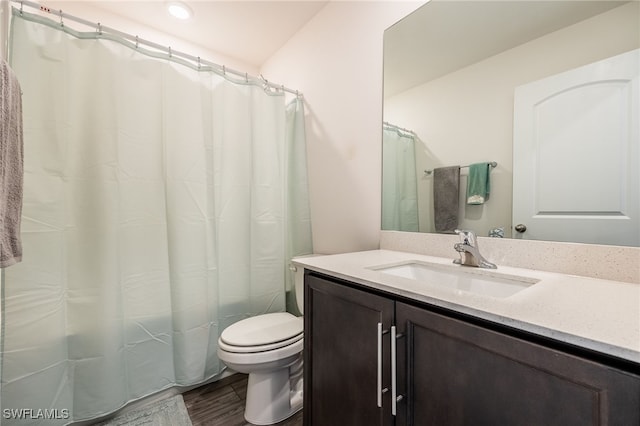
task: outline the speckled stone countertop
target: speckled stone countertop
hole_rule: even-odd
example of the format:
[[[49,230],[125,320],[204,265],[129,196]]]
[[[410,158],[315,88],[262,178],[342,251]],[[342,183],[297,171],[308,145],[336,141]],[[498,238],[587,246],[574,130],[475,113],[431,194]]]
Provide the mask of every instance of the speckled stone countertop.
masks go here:
[[[462,313],[634,362],[640,364],[640,284],[622,282],[498,265],[498,270],[490,270],[452,265],[452,259],[388,250],[367,251],[314,257],[297,258],[292,261],[296,266],[322,273],[411,299],[454,310]],[[473,270],[474,273],[516,276],[538,280],[536,284],[505,298],[492,297],[449,288],[443,286],[387,274],[372,268],[402,263],[410,261],[426,262]]]

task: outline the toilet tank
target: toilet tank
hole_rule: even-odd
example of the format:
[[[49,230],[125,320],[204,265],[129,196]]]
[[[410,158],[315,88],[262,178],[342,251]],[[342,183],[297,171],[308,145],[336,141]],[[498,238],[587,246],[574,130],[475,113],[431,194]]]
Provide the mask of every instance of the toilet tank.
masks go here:
[[[300,267],[296,267],[294,274],[294,288],[297,306],[300,313],[304,315],[304,268]],[[297,258],[313,257],[322,255],[316,254],[297,256]]]

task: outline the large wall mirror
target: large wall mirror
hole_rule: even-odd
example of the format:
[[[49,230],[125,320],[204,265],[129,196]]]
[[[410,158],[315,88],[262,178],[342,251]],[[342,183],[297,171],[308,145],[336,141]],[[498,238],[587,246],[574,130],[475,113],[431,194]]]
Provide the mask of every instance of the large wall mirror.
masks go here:
[[[638,150],[638,69],[640,41],[640,10],[638,1],[482,1],[431,0],[384,32],[384,74],[382,230],[436,232],[435,224],[442,212],[442,201],[434,207],[434,198],[442,196],[442,172],[448,166],[461,167],[457,179],[457,228],[474,230],[477,235],[634,246],[640,245],[640,154]],[[468,204],[466,188],[470,170],[467,166],[488,163],[489,193],[482,204]]]

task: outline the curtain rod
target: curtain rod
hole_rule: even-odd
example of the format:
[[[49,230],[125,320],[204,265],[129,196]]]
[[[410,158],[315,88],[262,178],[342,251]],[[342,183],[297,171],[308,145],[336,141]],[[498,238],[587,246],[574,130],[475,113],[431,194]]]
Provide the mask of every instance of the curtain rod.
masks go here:
[[[409,129],[403,128],[385,121],[383,121],[383,126],[389,127],[392,131],[393,130],[410,134],[412,136],[417,137],[417,134],[413,131]]]
[[[104,37],[106,33],[110,35],[119,37],[135,44],[136,47],[143,45],[168,54],[170,58],[179,58],[191,62],[191,65],[199,69],[203,66],[211,67],[224,75],[231,74],[243,79],[248,83],[253,82],[261,85],[266,89],[277,92],[287,92],[302,98],[302,94],[297,90],[291,89],[282,85],[275,84],[265,79],[262,75],[256,76],[205,60],[198,56],[194,56],[183,52],[173,50],[170,46],[164,46],[112,28],[96,23],[65,13],[61,10],[55,10],[31,1],[25,0],[9,0],[20,5],[20,12],[22,15],[23,6],[27,6],[55,16],[60,19],[60,26],[64,28],[64,19],[69,20],[96,29],[97,38]]]

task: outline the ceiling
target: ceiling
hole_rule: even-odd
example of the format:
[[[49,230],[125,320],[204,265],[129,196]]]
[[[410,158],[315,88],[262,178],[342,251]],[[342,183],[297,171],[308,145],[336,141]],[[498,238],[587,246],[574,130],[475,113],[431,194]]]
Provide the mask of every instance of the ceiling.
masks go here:
[[[89,20],[92,18],[80,15],[89,7],[115,14],[194,44],[235,59],[258,69],[299,30],[328,3],[328,0],[269,1],[265,0],[180,0],[193,10],[194,16],[189,21],[179,21],[168,14],[166,8],[168,1],[160,0],[133,1],[121,0],[89,0],[53,1],[41,0],[40,3],[55,10],[62,10],[66,13]],[[101,20],[103,25],[121,29],[105,20]],[[141,38],[145,38],[143,34],[139,34]]]
[[[409,89],[544,35],[626,3],[626,1],[604,0],[528,1],[434,0],[426,4],[384,32],[384,94],[385,98]]]

